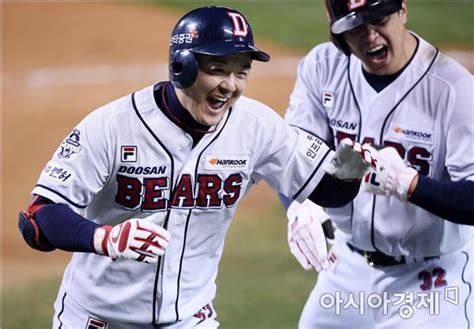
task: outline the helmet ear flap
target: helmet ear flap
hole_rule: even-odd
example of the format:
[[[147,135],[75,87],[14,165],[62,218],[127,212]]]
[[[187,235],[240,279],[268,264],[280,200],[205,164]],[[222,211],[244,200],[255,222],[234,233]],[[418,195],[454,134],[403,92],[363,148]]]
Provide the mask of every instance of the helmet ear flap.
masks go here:
[[[336,34],[330,33],[330,36],[331,40],[337,48],[343,52],[346,56],[350,56],[351,53],[348,45],[341,34]]]
[[[196,59],[193,53],[186,49],[179,49],[174,51],[170,54],[169,69],[169,79],[173,84],[176,88],[182,89],[190,87],[196,79],[198,70],[198,64]]]

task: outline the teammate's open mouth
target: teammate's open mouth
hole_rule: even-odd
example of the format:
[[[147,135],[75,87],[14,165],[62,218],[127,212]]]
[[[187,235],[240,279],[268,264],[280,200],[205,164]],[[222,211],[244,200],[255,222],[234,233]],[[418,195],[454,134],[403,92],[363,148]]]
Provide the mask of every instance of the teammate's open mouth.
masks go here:
[[[207,99],[208,106],[213,110],[217,111],[221,109],[228,99],[228,98],[213,96],[209,96]]]
[[[380,62],[384,60],[387,56],[388,52],[388,47],[384,45],[379,45],[368,50],[367,53],[370,59],[375,62]]]

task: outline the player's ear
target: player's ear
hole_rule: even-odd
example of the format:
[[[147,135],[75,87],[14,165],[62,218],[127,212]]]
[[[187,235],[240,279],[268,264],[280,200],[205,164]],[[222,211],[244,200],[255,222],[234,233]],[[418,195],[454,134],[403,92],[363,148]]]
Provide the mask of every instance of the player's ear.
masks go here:
[[[403,24],[406,24],[407,22],[407,13],[406,0],[403,0],[401,6],[401,7],[398,13],[400,17]]]

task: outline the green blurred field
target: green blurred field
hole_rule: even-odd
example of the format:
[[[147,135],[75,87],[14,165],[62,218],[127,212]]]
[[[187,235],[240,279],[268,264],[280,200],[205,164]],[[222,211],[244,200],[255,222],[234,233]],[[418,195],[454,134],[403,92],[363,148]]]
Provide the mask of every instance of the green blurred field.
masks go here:
[[[223,328],[295,328],[298,317],[306,297],[315,283],[315,274],[303,271],[291,256],[286,243],[286,226],[284,212],[275,197],[270,200],[259,200],[267,203],[267,210],[249,215],[246,211],[236,218],[229,231],[217,281],[218,287],[215,305]],[[300,52],[305,52],[317,43],[327,41],[327,24],[321,1],[294,1],[288,0],[276,1],[261,0],[257,1],[155,1],[157,5],[183,12],[188,9],[207,4],[223,4],[237,8],[247,15],[259,39],[264,38]],[[474,45],[474,1],[414,1],[409,1],[409,28],[415,31],[428,40],[441,47],[472,49]],[[22,329],[51,327],[51,307],[59,285],[60,277],[47,281],[33,282],[18,287],[3,289],[3,314],[1,327]]]
[[[275,41],[286,47],[304,51],[308,50],[318,43],[328,41],[328,32],[327,19],[324,13],[324,2],[320,0],[316,1],[282,0],[275,1],[269,0],[247,1],[189,1],[185,0],[171,1],[165,1],[155,0],[159,5],[189,10],[196,7],[210,4],[230,6],[243,12],[248,18],[251,23],[255,33],[260,37]],[[474,0],[408,0],[407,4],[408,10],[408,28],[439,47],[453,47],[472,48],[474,44]]]

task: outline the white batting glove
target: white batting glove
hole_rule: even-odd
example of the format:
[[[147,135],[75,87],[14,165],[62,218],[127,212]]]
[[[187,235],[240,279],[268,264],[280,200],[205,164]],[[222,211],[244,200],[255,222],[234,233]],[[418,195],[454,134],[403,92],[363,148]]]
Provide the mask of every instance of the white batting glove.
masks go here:
[[[154,223],[153,218],[155,214],[142,219],[133,218],[115,226],[103,226],[96,229],[94,235],[94,247],[97,254],[109,256],[114,260],[119,259],[130,259],[147,263],[156,263],[159,257],[164,254],[170,238],[170,234],[162,227]]]
[[[324,233],[323,224],[332,230],[332,223],[322,207],[315,204],[309,200],[306,200],[301,204],[296,201],[292,202],[287,211],[288,223],[288,241],[291,252],[305,270],[310,270],[313,268],[318,271],[329,268],[327,244],[326,243],[326,234]],[[334,240],[333,232],[328,232],[328,236]]]
[[[410,167],[407,167],[395,148],[391,147],[387,147],[378,151],[376,157],[380,167],[376,169],[373,168],[365,178],[362,184],[364,190],[376,194],[396,197],[401,201],[405,202],[409,198],[408,191],[413,180],[418,174],[416,170]]]
[[[325,172],[342,180],[351,180],[360,179],[370,171],[371,166],[377,167],[377,162],[373,157],[371,153],[374,149],[367,144],[362,145],[358,142],[354,142],[348,138],[344,138],[337,147],[334,157],[331,161],[325,164],[323,168]]]

